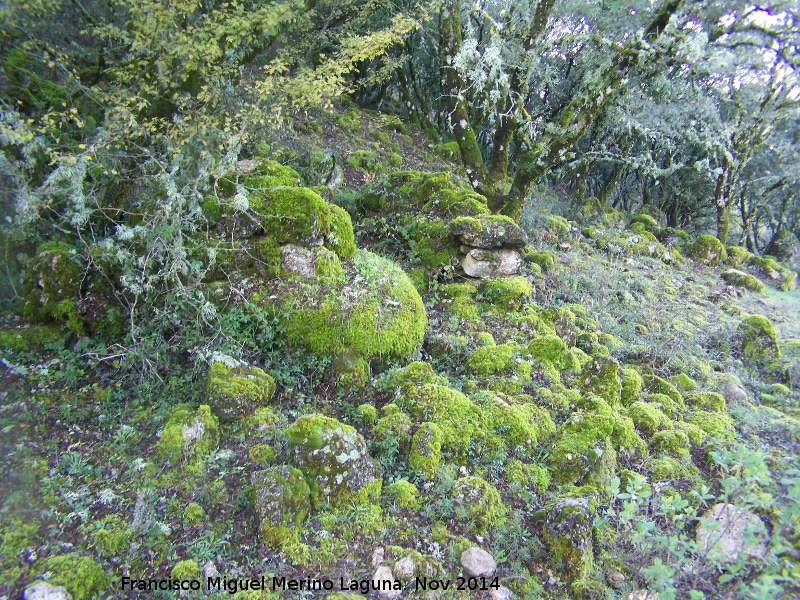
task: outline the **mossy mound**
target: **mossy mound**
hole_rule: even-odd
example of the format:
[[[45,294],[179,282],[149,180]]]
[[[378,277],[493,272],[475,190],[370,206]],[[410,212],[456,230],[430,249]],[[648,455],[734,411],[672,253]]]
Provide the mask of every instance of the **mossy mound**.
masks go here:
[[[296,539],[298,529],[311,510],[310,489],[301,470],[284,465],[253,473],[251,477],[251,483],[255,491],[255,507],[259,520],[259,531],[262,541],[273,548],[279,548]]]
[[[390,261],[360,249],[354,256],[352,262],[344,265],[344,278],[331,286],[312,280],[276,281],[270,294],[259,294],[253,300],[260,302],[284,324],[286,337],[291,344],[302,347],[320,356],[332,356],[348,352],[363,360],[384,359],[407,359],[421,346],[427,322],[426,314],[419,294],[403,271]]]
[[[566,571],[570,578],[577,579],[591,571],[594,563],[592,548],[593,511],[588,498],[563,498],[556,501],[546,510],[544,526],[544,538],[552,554],[564,564]]]
[[[603,483],[612,476],[616,461],[610,437],[614,431],[615,417],[611,408],[605,400],[597,397],[590,397],[582,401],[582,409],[574,412],[558,429],[547,464],[553,469],[553,476],[555,483],[581,485],[594,482]]]
[[[416,421],[428,421],[436,424],[441,430],[441,449],[463,458],[471,451],[480,447],[487,434],[486,418],[480,408],[460,392],[440,385],[426,384],[417,388],[406,387],[398,402]]]
[[[76,553],[66,555],[52,556],[45,559],[41,565],[44,570],[50,574],[49,583],[58,586],[64,586],[70,594],[74,600],[88,600],[97,596],[111,585],[111,581],[100,565],[90,558]]]
[[[509,343],[498,345],[486,346],[476,349],[470,356],[467,361],[467,372],[482,378],[486,378],[494,375],[511,373],[517,361],[516,360],[522,349],[516,342],[509,342]]]
[[[178,404],[171,408],[169,417],[161,433],[157,446],[157,450],[160,455],[170,460],[177,460],[182,457],[187,459],[202,458],[217,448],[219,422],[208,405],[201,405],[196,411],[188,404]]]
[[[644,382],[642,376],[635,369],[628,367],[624,367],[621,369],[623,376],[623,380],[621,394],[621,400],[624,405],[629,405],[639,399]]]
[[[655,404],[646,402],[636,402],[628,409],[628,413],[638,429],[647,434],[651,434],[664,429],[668,429],[672,427],[672,422]]]
[[[29,264],[27,270],[23,272],[21,294],[25,300],[22,310],[23,317],[31,322],[54,321],[63,321],[77,333],[82,333],[83,323],[77,312],[75,302],[77,298],[84,272],[82,261],[73,248],[66,244],[54,242],[48,242],[38,247],[36,255]]]
[[[395,500],[398,506],[411,510],[416,510],[419,506],[419,491],[415,485],[407,480],[400,479],[394,482],[386,488],[386,493]]]
[[[478,298],[502,309],[511,310],[519,310],[527,299],[532,295],[533,288],[529,281],[524,277],[507,277],[509,278],[491,279],[487,279],[482,281],[480,286]]]
[[[735,269],[742,267],[750,263],[754,255],[746,249],[740,246],[726,246],[727,259],[726,263]]]
[[[738,326],[738,331],[741,336],[741,352],[745,359],[761,366],[767,366],[779,360],[781,355],[776,332],[770,320],[760,315],[754,315],[744,319]]]
[[[368,453],[366,443],[353,427],[341,423],[335,419],[316,414],[299,417],[288,429],[293,464],[305,475],[310,488],[312,503],[316,506],[327,504],[334,508],[345,508],[353,504],[362,505],[376,502],[379,497],[382,483],[379,467],[374,463]]]
[[[726,403],[724,398],[721,394],[714,392],[697,392],[686,395],[685,399],[686,403],[691,407],[719,412],[726,412]]]
[[[580,370],[580,365],[576,356],[558,336],[554,335],[545,335],[534,338],[528,345],[528,350],[533,357],[551,364],[559,371],[570,370]]]
[[[463,508],[465,515],[465,523],[469,530],[479,535],[485,534],[489,528],[503,523],[507,508],[502,503],[499,492],[491,485],[482,478],[475,476],[468,476],[457,480],[453,489],[453,501],[456,507]]]
[[[223,363],[215,362],[209,371],[206,381],[206,399],[215,415],[222,421],[229,421],[239,418],[249,416],[258,407],[269,401],[275,393],[275,383],[272,377],[257,367],[226,367]]]
[[[722,279],[731,285],[762,294],[766,292],[766,288],[762,282],[752,275],[735,269],[729,269],[721,274]]]
[[[373,438],[379,443],[385,443],[393,440],[397,441],[400,448],[406,448],[411,440],[412,421],[408,415],[398,409],[392,412],[388,412],[377,421],[371,432]],[[389,406],[397,406],[395,405],[386,405]]]
[[[535,404],[530,396],[521,396],[513,397],[500,393],[485,392],[474,397],[481,407],[489,427],[507,450],[524,454],[531,454],[540,442],[544,441],[554,433],[556,428],[548,412]]]
[[[618,362],[611,358],[595,358],[583,367],[580,377],[580,386],[583,392],[596,395],[604,399],[612,406],[617,405],[621,399],[623,376]]]
[[[687,253],[697,261],[707,265],[715,265],[728,259],[725,248],[717,238],[711,235],[701,235],[696,238],[695,242],[687,248]]]

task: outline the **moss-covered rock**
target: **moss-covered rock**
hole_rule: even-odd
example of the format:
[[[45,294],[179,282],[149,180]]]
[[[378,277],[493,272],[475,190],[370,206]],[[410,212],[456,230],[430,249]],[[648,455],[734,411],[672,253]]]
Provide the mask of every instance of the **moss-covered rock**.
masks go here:
[[[534,338],[528,345],[528,351],[533,357],[551,364],[560,371],[567,370],[580,370],[580,365],[576,357],[572,354],[567,346],[558,336],[552,335],[545,335]]]
[[[688,435],[683,431],[679,430],[663,430],[655,433],[650,440],[650,446],[655,451],[669,454],[676,457],[686,460],[690,460],[689,450],[691,446]]]
[[[647,374],[643,376],[644,384],[647,390],[653,394],[663,394],[669,396],[677,407],[681,408],[685,405],[681,394],[675,386],[664,378],[653,375]]]
[[[419,492],[416,486],[407,480],[402,479],[394,482],[386,488],[386,493],[394,499],[398,506],[411,510],[416,510],[419,506]]]
[[[735,269],[745,266],[752,260],[753,255],[747,249],[740,246],[730,246],[725,248],[728,257],[726,263]]]
[[[452,453],[460,457],[466,456],[470,450],[479,448],[487,433],[485,416],[479,407],[458,391],[437,384],[426,384],[416,388],[406,388],[398,403],[406,409],[413,418],[419,421],[428,421],[438,425],[442,433],[442,450]]]
[[[390,389],[395,390],[403,388],[409,385],[415,386],[419,385],[428,384],[447,385],[447,379],[436,374],[430,363],[422,362],[413,362],[402,368],[392,372],[389,378],[388,385]]]
[[[563,217],[553,214],[545,209],[533,209],[535,210],[526,211],[521,220],[521,222],[526,230],[532,232],[539,241],[554,242],[562,241],[568,239],[570,234],[570,226],[568,221]]]
[[[611,358],[595,358],[583,367],[579,380],[581,389],[584,393],[593,394],[606,400],[613,407],[620,402],[621,398],[623,379],[623,374],[617,361]]]
[[[639,399],[644,382],[642,376],[634,369],[630,367],[622,367],[623,380],[621,394],[622,403],[627,406]]]
[[[178,404],[171,408],[169,417],[161,433],[157,446],[157,450],[160,455],[170,460],[177,460],[182,457],[187,459],[202,458],[217,448],[219,421],[211,412],[211,408],[207,405],[201,405],[196,411],[188,404]]]
[[[403,359],[413,354],[421,345],[427,322],[425,311],[419,294],[405,274],[393,262],[364,251],[358,251],[351,262],[344,264],[345,279],[334,286],[323,286],[313,281],[276,282],[269,301],[262,296],[255,298],[284,323],[286,336],[291,344],[303,347],[320,356],[334,356],[347,351],[362,359]]]
[[[721,413],[704,410],[696,410],[686,417],[686,422],[699,428],[708,434],[715,437],[729,437],[733,427],[731,419],[726,415]]]
[[[460,159],[461,155],[458,143],[454,141],[455,142],[443,143],[437,144],[434,148],[434,153],[446,160],[456,162]]]
[[[316,506],[328,503],[332,508],[343,508],[352,504],[363,505],[376,501],[379,497],[382,483],[380,469],[369,456],[365,442],[355,429],[334,419],[316,413],[298,418],[288,429],[293,464],[305,475],[311,491],[312,503]]]
[[[544,526],[544,538],[553,556],[564,565],[567,576],[571,579],[577,579],[591,572],[594,563],[591,536],[594,519],[590,503],[588,498],[571,498],[567,497],[556,501],[546,510]]]
[[[412,439],[408,462],[409,466],[423,479],[434,480],[440,464],[443,435],[442,429],[434,423],[424,422],[419,426]]]
[[[553,469],[554,482],[562,484],[568,483],[578,485],[594,482],[604,483],[613,473],[616,461],[610,437],[614,431],[615,419],[613,411],[606,401],[598,397],[589,397],[581,400],[582,409],[574,412],[558,429],[547,464]]]
[[[517,310],[521,308],[523,304],[532,294],[533,288],[529,281],[524,277],[517,276],[497,279],[487,279],[482,281],[479,290],[479,299],[486,302],[503,309]]]
[[[512,219],[503,215],[479,215],[475,217],[465,216],[456,218],[448,224],[448,233],[456,237],[461,243],[474,248],[491,249],[506,247],[524,247],[528,240],[527,235]]]
[[[635,424],[631,418],[623,415],[616,415],[612,434],[612,440],[614,447],[625,455],[631,457],[644,457],[647,453],[647,445],[638,434],[635,429]]]
[[[48,321],[63,321],[78,334],[83,331],[83,323],[75,304],[82,281],[84,270],[82,261],[73,248],[66,244],[48,241],[37,248],[36,256],[32,259],[23,273],[21,294],[25,300],[22,310],[23,316],[29,321],[35,322]]]
[[[697,382],[688,375],[684,373],[679,373],[676,375],[672,376],[669,380],[674,386],[682,392],[692,391],[696,389],[698,385]]]
[[[507,508],[502,503],[499,492],[491,485],[482,478],[475,476],[462,477],[456,481],[452,492],[454,505],[464,510],[466,516],[465,524],[470,531],[480,535],[485,534],[489,528],[503,523]]]
[[[396,440],[400,448],[407,447],[411,439],[412,422],[409,416],[398,409],[398,410],[380,418],[372,429],[372,437],[380,444],[384,444],[391,440]]]
[[[287,244],[294,244],[305,247],[313,247],[323,245],[326,238],[331,235],[332,215],[331,206],[310,188],[300,187],[272,187],[272,183],[260,178],[249,178],[245,184],[253,189],[249,201],[250,208],[258,217],[263,230],[271,241],[280,245]]]
[[[80,556],[77,552],[66,555],[56,555],[46,558],[40,565],[50,576],[48,580],[51,584],[65,587],[74,600],[89,600],[109,588],[111,581],[100,565],[90,558],[85,556]]]
[[[489,427],[495,434],[512,451],[518,451],[528,455],[542,442],[555,432],[556,427],[547,411],[533,403],[533,398],[526,396],[520,396],[513,398],[503,393],[484,393],[479,396],[479,401]]]
[[[311,491],[302,472],[298,469],[282,465],[253,473],[251,477],[251,483],[255,491],[255,507],[258,518],[259,532],[264,543],[274,548],[280,548],[286,544],[296,540],[298,529],[311,511]]]
[[[694,408],[709,410],[719,412],[726,412],[726,403],[724,398],[721,394],[714,392],[695,392],[687,395],[685,398],[686,403],[690,406]]]
[[[628,408],[628,413],[638,429],[647,434],[651,434],[664,429],[668,429],[672,427],[672,423],[668,416],[653,403],[640,401],[633,404]]]
[[[275,392],[275,383],[272,377],[257,367],[228,367],[219,362],[215,362],[210,369],[206,379],[206,399],[215,415],[222,421],[229,421],[252,414],[255,409],[270,400]]]
[[[741,350],[745,359],[758,365],[765,366],[778,361],[781,355],[776,332],[770,320],[760,315],[754,315],[744,319],[738,326],[738,331],[741,337]]]
[[[513,341],[505,344],[481,347],[475,350],[470,356],[467,361],[467,371],[472,374],[484,378],[499,374],[508,373],[512,371],[515,364],[515,359],[520,353],[521,347]]]
[[[339,206],[334,205],[330,205],[331,216],[329,233],[326,235],[325,245],[334,251],[341,260],[350,260],[354,255],[356,251],[352,222],[349,213]]]
[[[687,248],[687,253],[694,259],[707,265],[715,265],[722,261],[727,260],[727,254],[725,248],[717,238],[711,235],[702,235],[697,237],[694,243]]]
[[[762,282],[752,275],[736,269],[728,269],[721,274],[722,279],[731,285],[762,294],[766,292],[766,288]]]

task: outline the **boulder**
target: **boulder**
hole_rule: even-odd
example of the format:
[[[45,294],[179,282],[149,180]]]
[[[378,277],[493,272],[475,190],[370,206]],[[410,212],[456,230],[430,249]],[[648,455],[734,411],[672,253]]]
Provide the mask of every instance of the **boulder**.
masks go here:
[[[255,507],[259,520],[259,529],[263,541],[273,547],[278,548],[295,539],[297,527],[303,522],[311,510],[310,489],[301,470],[284,465],[280,465],[266,470],[253,473],[250,479],[256,494]]]
[[[490,577],[494,574],[497,564],[491,555],[483,549],[473,546],[464,551],[461,555],[460,560],[460,564],[469,575],[475,577],[485,576]]]
[[[466,275],[482,279],[513,276],[518,273],[523,263],[520,253],[511,249],[484,250],[475,248],[470,250],[462,262],[462,267]]]
[[[310,485],[312,502],[316,505],[327,503],[334,507],[348,507],[353,504],[360,505],[374,501],[379,497],[382,483],[380,467],[375,464],[369,455],[365,441],[353,427],[341,423],[335,419],[316,414],[300,417],[288,429],[293,464],[305,474]]]
[[[457,237],[460,242],[470,247],[482,249],[511,248],[526,246],[528,239],[527,234],[511,218],[500,215],[481,215],[477,217],[460,217],[453,220],[448,227],[449,233]]]
[[[43,581],[39,581],[24,591],[23,600],[71,600],[71,596],[64,587],[57,587]]]
[[[756,364],[764,366],[779,360],[781,355],[776,332],[770,320],[760,315],[753,315],[743,320],[738,327],[742,342],[741,350],[745,359]]]
[[[765,556],[767,551],[764,525],[758,517],[746,510],[727,503],[718,503],[703,515],[704,520],[697,529],[696,538],[699,553],[710,556],[715,562],[729,563],[748,557],[761,559]],[[753,535],[754,539],[750,537],[749,533]]]
[[[315,254],[314,250],[292,244],[287,244],[280,247],[281,257],[281,269],[305,278],[313,278],[316,276],[314,263],[315,263]]]
[[[377,595],[382,598],[392,599],[397,598],[402,594],[402,590],[397,588],[391,568],[384,566],[379,566],[372,578],[372,585],[373,589],[377,590]]]
[[[206,398],[214,413],[221,421],[229,421],[252,414],[256,409],[271,399],[275,392],[276,387],[273,378],[262,370],[256,367],[243,366],[237,367],[229,367],[219,362],[215,362],[209,371],[206,381]]]
[[[555,502],[546,512],[544,526],[544,537],[553,554],[564,563],[571,577],[577,578],[589,571],[593,563],[591,536],[593,524],[593,517],[588,498],[580,498],[566,497]]]

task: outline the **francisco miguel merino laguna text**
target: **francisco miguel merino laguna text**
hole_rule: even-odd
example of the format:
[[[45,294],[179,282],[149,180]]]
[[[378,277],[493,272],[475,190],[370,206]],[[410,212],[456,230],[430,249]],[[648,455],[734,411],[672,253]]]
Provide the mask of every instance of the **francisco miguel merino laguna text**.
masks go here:
[[[121,581],[121,591],[201,590],[202,584],[200,580],[158,579],[141,580],[124,576]],[[239,591],[268,590],[267,577],[240,579],[218,576],[207,578],[205,589],[209,591],[226,591],[233,595]],[[331,579],[295,579],[273,576],[269,585],[272,591],[279,590],[333,591],[336,586]],[[340,577],[338,590],[359,592],[366,595],[371,591],[403,590],[403,585],[397,580],[347,579]],[[499,588],[498,577],[488,579],[484,577],[458,577],[453,588],[460,590],[481,590],[486,591],[492,588]],[[414,583],[415,589],[428,590],[447,590],[454,582],[448,579],[430,579],[426,577],[417,577]]]

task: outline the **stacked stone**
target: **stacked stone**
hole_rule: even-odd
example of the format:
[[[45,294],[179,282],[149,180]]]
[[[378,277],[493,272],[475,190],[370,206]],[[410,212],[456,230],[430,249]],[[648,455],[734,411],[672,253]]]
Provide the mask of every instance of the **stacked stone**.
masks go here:
[[[514,276],[518,274],[523,264],[521,250],[528,242],[527,234],[510,218],[497,215],[482,215],[477,217],[464,217],[456,219],[450,224],[450,233],[456,237],[460,244],[459,249],[462,269],[467,276],[483,279]]]

